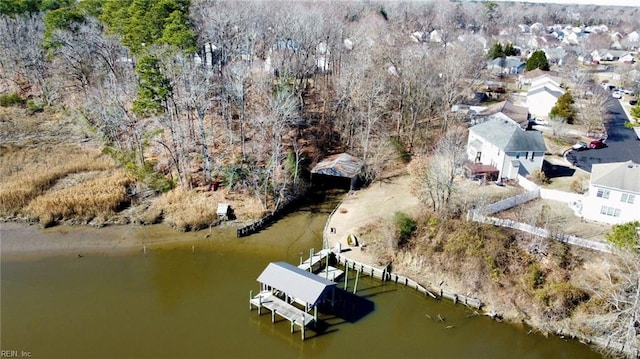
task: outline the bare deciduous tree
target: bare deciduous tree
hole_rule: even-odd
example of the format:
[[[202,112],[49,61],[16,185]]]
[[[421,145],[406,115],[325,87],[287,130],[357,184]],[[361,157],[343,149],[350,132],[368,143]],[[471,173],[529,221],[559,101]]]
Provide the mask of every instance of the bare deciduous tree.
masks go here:
[[[618,356],[621,349],[627,358],[636,358],[636,354],[640,349],[640,341],[638,337],[640,333],[640,261],[637,254],[624,250],[609,258],[603,263],[604,270],[593,272],[594,277],[588,287],[591,296],[596,298],[603,303],[602,312],[592,316],[587,320],[583,329],[587,334],[603,338],[608,347],[601,349],[610,354]]]
[[[47,105],[51,105],[59,96],[59,81],[52,79],[48,61],[42,45],[44,34],[44,22],[41,14],[28,14],[26,15],[18,15],[14,17],[0,16],[0,65],[2,69],[0,77],[12,82],[22,95],[31,95],[40,96]]]
[[[467,134],[464,128],[456,126],[452,126],[443,136],[438,143],[434,151],[427,162],[422,166],[418,166],[414,172],[417,182],[418,180],[417,190],[420,197],[429,203],[434,212],[442,211],[447,205],[451,199],[456,187],[455,180],[457,174],[462,165],[464,158],[464,150]]]

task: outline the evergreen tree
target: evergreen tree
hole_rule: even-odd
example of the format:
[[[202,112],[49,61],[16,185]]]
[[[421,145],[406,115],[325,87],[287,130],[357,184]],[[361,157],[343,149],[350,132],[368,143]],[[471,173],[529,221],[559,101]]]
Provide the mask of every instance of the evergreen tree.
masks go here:
[[[179,11],[175,11],[167,18],[167,22],[163,29],[162,36],[158,41],[159,43],[163,43],[175,46],[185,52],[192,53],[197,50],[196,41],[197,41],[195,33],[191,29],[188,17],[183,13]]]
[[[545,53],[541,50],[536,50],[526,62],[525,70],[530,71],[538,68],[544,71],[549,71],[550,67],[547,59]]]
[[[489,51],[489,56],[491,59],[502,58],[500,57],[505,57],[505,53],[503,48],[500,42],[495,42]]]
[[[507,56],[516,56],[519,54],[519,50],[514,47],[512,43],[507,43],[504,48],[504,55]]]
[[[138,92],[136,98],[133,103],[133,110],[137,115],[144,116],[150,116],[159,114],[163,112],[165,103],[171,92],[171,87],[169,81],[165,78],[160,69],[160,61],[156,57],[149,55],[145,55],[139,59],[136,70],[138,74]]]
[[[559,97],[556,103],[551,110],[549,116],[552,118],[563,118],[569,125],[574,123],[576,113],[574,105],[574,100],[572,96],[570,91],[566,91],[563,95]]]
[[[635,221],[622,224],[614,225],[611,232],[606,235],[607,240],[620,248],[624,248],[634,250],[638,250],[638,242],[640,239],[640,235],[638,234],[640,229],[640,221]]]

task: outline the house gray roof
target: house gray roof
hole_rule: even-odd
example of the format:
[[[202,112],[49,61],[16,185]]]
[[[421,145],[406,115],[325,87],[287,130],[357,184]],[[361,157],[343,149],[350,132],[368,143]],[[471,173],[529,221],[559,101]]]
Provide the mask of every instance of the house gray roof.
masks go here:
[[[492,117],[481,123],[470,128],[471,132],[500,148],[505,152],[546,152],[546,147],[542,134],[538,131],[525,131],[514,122],[498,117]]]
[[[610,188],[628,192],[640,193],[640,165],[631,161],[612,163],[600,164],[595,164],[592,166],[591,185]]]
[[[534,95],[539,93],[546,92],[552,95],[556,98],[558,98],[563,95],[563,93],[559,91],[555,91],[551,89],[545,85],[546,86],[541,86],[530,89],[527,93],[527,97]]]
[[[319,174],[342,177],[352,178],[359,174],[365,162],[347,153],[341,153],[339,154],[333,155],[326,158],[317,164],[311,171],[312,174]]]
[[[301,300],[311,305],[317,304],[326,294],[328,289],[336,286],[336,283],[304,270],[285,262],[271,262],[263,271],[257,279],[257,281],[279,290],[294,298]]]
[[[489,62],[490,66],[490,67],[513,68],[517,68],[522,67],[526,64],[518,58],[516,57],[507,57],[503,58],[496,58],[492,60]]]

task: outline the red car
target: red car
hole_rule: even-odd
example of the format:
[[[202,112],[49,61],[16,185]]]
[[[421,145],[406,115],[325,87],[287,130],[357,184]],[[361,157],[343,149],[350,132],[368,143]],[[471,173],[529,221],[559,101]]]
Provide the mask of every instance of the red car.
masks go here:
[[[589,144],[589,148],[594,149],[598,149],[606,147],[606,145],[603,139],[599,139],[601,140],[595,140],[590,142]]]

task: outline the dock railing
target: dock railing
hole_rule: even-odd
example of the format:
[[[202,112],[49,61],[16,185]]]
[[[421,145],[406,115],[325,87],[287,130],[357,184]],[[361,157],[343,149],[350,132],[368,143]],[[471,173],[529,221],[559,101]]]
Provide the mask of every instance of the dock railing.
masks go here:
[[[434,299],[441,298],[446,298],[452,300],[455,304],[459,303],[477,309],[481,309],[484,305],[482,301],[478,299],[448,291],[441,288],[436,290],[427,288],[411,278],[390,272],[388,265],[382,268],[378,268],[365,264],[353,260],[334,252],[337,262],[347,268],[358,271],[364,274],[383,281],[392,281],[398,284],[401,284],[414,289],[419,292]]]

